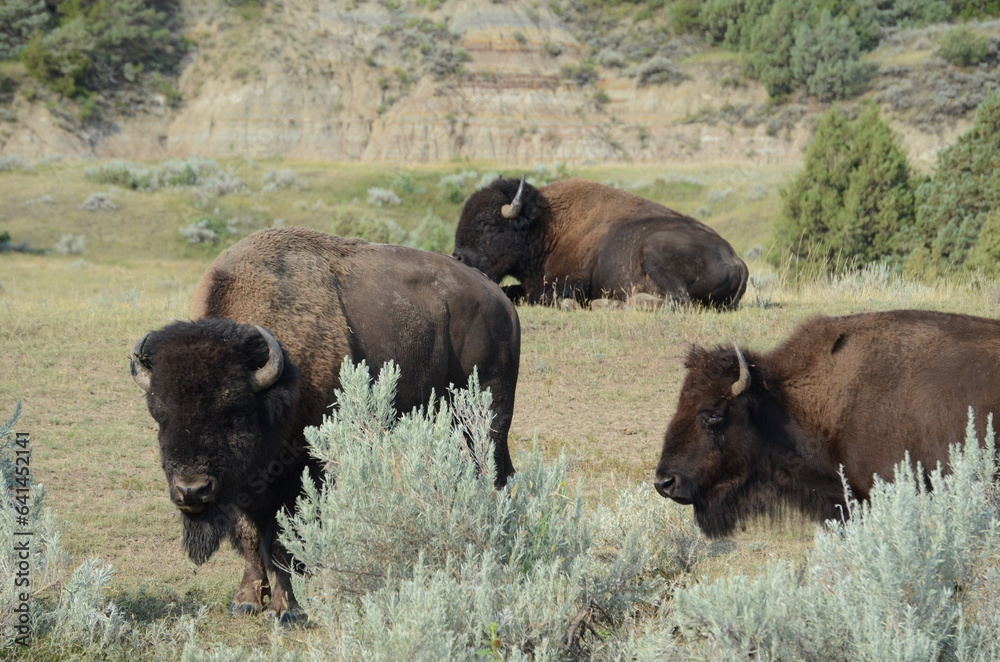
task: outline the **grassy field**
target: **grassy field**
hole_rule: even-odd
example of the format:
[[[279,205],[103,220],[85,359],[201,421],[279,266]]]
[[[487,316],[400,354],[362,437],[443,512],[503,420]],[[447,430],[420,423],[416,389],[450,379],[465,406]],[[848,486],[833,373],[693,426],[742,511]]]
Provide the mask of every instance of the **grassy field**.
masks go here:
[[[401,171],[357,166],[239,163],[231,167],[255,191],[206,201],[190,188],[153,191],[112,190],[115,211],[90,212],[79,207],[89,193],[109,189],[84,177],[84,165],[49,165],[0,174],[0,230],[39,249],[53,246],[64,233],[87,236],[83,255],[0,255],[0,417],[7,418],[18,399],[25,403],[18,429],[32,434],[34,479],[47,487],[49,504],[63,524],[65,548],[78,560],[97,556],[116,568],[111,597],[139,621],[208,606],[208,616],[198,628],[201,643],[270,647],[271,627],[262,619],[232,619],[225,612],[239,578],[240,561],[228,548],[197,568],[182,553],[178,518],[167,497],[152,424],[141,393],[128,376],[129,353],[137,337],[176,318],[186,318],[194,284],[219,246],[187,245],[176,229],[218,205],[235,214],[256,214],[254,222],[267,226],[276,218],[329,231],[329,213],[352,208],[361,216],[385,214],[409,230],[429,211],[454,224],[461,203],[445,200],[436,182],[466,167],[409,170],[413,190],[397,208],[373,208],[365,202],[368,188],[400,182]],[[514,455],[537,442],[547,458],[566,453],[572,478],[583,480],[588,500],[595,503],[610,491],[650,479],[683,375],[682,360],[690,344],[738,343],[754,349],[772,347],[802,319],[818,313],[835,314],[906,307],[995,315],[1000,289],[995,283],[974,281],[921,285],[903,282],[877,270],[835,281],[789,287],[764,262],[750,261],[754,282],[738,312],[722,314],[700,310],[622,311],[567,311],[541,307],[520,308],[523,338],[520,380],[510,442]],[[742,252],[767,242],[768,224],[778,205],[777,191],[789,171],[765,166],[750,171],[704,166],[690,169],[606,168],[569,173],[621,184],[689,213],[698,211]],[[727,554],[705,559],[692,576],[754,570],[773,558],[800,558],[812,538],[812,524],[789,522],[782,526],[760,525],[740,534]],[[262,193],[260,179],[269,168],[294,168],[303,187]],[[667,505],[649,488],[649,509]],[[308,643],[308,632],[291,632],[286,640]]]

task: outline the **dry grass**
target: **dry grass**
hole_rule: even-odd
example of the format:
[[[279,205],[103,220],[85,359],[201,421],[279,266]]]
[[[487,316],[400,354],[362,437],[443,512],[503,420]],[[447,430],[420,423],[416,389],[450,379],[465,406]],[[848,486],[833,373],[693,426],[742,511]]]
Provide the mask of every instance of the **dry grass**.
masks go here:
[[[187,314],[191,293],[210,256],[194,259],[156,258],[173,252],[178,200],[191,192],[171,191],[154,194],[124,193],[113,239],[90,239],[85,257],[0,255],[0,353],[5,359],[0,378],[0,416],[9,415],[18,399],[26,405],[18,429],[30,432],[35,450],[34,477],[48,488],[48,502],[64,523],[66,548],[78,559],[94,555],[115,565],[113,596],[140,620],[208,604],[210,617],[199,627],[200,642],[252,646],[269,646],[271,630],[264,619],[230,619],[225,612],[239,577],[240,562],[229,549],[197,568],[182,555],[178,518],[166,497],[153,426],[141,394],[128,376],[128,352],[141,334]],[[545,455],[568,454],[571,478],[583,480],[588,498],[595,502],[606,492],[649,479],[658,457],[661,436],[672,413],[683,374],[682,359],[691,343],[710,345],[738,340],[743,346],[760,349],[773,346],[802,319],[815,314],[912,307],[990,314],[999,302],[995,283],[914,286],[874,272],[853,279],[789,288],[775,280],[749,292],[740,311],[724,314],[694,309],[658,311],[566,311],[541,307],[520,308],[523,336],[521,371],[511,442],[513,451],[528,449],[536,438]],[[74,211],[73,201],[91,185],[74,171],[60,171],[58,187],[43,168],[31,172],[1,174],[3,227],[17,239],[30,232],[36,245],[64,232],[79,232],[87,213]],[[738,535],[734,550],[696,566],[694,576],[754,571],[773,557],[800,558],[812,537],[812,525],[792,521],[779,526],[763,523]],[[395,176],[373,168],[297,165],[309,185],[308,197],[322,196],[331,204],[349,203],[356,193]],[[735,174],[719,166],[684,172],[705,182],[695,198],[725,187]],[[28,199],[53,191],[67,200],[61,210],[10,215]],[[663,169],[627,171],[607,168],[578,173],[598,179],[653,180]],[[756,216],[746,221],[744,247],[766,241],[767,220]],[[776,191],[784,171],[763,168],[759,176],[747,177],[741,192],[761,183]],[[268,200],[274,205],[303,194],[285,191]],[[772,270],[754,262],[752,272],[759,277]],[[650,489],[650,508],[661,507],[661,499]],[[764,215],[774,195],[755,212]]]

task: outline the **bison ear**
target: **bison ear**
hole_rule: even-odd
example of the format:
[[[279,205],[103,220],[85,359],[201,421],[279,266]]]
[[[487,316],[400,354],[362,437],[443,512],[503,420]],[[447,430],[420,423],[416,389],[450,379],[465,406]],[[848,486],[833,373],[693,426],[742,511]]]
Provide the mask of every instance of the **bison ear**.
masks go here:
[[[151,390],[151,369],[148,363],[149,356],[144,352],[144,346],[150,334],[148,333],[137,342],[132,351],[130,369],[134,381],[139,386],[148,394]]]

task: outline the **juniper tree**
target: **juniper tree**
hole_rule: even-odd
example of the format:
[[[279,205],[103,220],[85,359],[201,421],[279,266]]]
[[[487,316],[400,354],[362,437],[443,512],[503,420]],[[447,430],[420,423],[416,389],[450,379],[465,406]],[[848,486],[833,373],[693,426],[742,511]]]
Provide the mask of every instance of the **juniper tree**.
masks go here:
[[[900,234],[914,224],[914,196],[909,167],[904,153],[891,129],[881,119],[876,105],[868,105],[853,123],[835,108],[820,117],[806,154],[803,168],[788,189],[782,190],[783,210],[772,226],[776,249],[772,258],[779,264],[789,259],[794,270],[808,268],[836,271],[897,255],[900,249]]]
[[[1000,207],[1000,95],[993,94],[979,106],[972,127],[952,144],[939,152],[937,170],[917,190],[916,229],[910,246],[913,264],[928,263],[931,271],[941,273],[952,272],[964,266],[987,266],[978,258],[965,265],[970,256],[981,255],[997,240],[991,235],[996,223],[986,225],[987,234],[980,235],[991,213]],[[973,249],[981,240],[985,247],[978,252]]]

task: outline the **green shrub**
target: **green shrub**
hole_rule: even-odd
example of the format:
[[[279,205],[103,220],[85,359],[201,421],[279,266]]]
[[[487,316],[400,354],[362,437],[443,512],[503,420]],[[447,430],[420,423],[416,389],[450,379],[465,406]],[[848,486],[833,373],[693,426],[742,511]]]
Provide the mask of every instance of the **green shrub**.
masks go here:
[[[401,14],[403,23],[388,26],[383,29],[383,34],[391,38],[399,45],[400,51],[405,60],[418,60],[423,73],[428,73],[440,80],[460,73],[464,64],[472,59],[464,49],[457,47],[459,36],[447,28],[445,24],[436,22],[423,18],[417,18]]]
[[[121,159],[115,159],[99,165],[86,168],[84,172],[85,177],[95,182],[109,184],[140,191],[156,191],[162,188],[197,186],[209,193],[219,196],[229,193],[244,191],[245,187],[242,181],[231,172],[224,169],[214,160],[194,156],[186,159],[169,159],[158,166],[148,166]]]
[[[688,78],[670,58],[660,55],[649,59],[636,68],[637,86],[642,87],[648,85],[668,83],[675,84],[682,82]]]
[[[919,27],[934,23],[947,21],[952,14],[952,10],[949,5],[954,4],[953,0],[906,0],[894,2],[866,2],[858,3],[857,8],[863,12],[867,11],[872,13],[879,25],[887,27],[901,27],[906,28]]]
[[[873,73],[873,66],[860,61],[859,54],[876,48],[885,28],[918,26],[947,19],[951,12],[944,0],[909,0],[905,2],[841,1],[816,3],[805,0],[708,0],[703,3],[677,2],[671,10],[676,31],[701,33],[710,41],[744,53],[747,74],[764,84],[772,97],[781,97],[802,89],[825,100],[850,97],[859,93]]]
[[[991,17],[1000,15],[1000,3],[996,0],[948,0],[948,4],[954,17],[966,20]]]
[[[749,45],[751,32],[759,21],[770,13],[775,0],[708,0],[700,5],[699,20],[705,32],[713,42],[723,44],[735,49],[744,49]]]
[[[744,50],[747,50],[746,69],[748,75],[763,83],[771,97],[788,94],[794,89],[796,82],[791,69],[791,54],[794,43],[797,24],[807,19],[809,7],[799,0],[777,0],[772,6],[770,11],[751,26]]]
[[[93,38],[87,33],[82,22],[78,20],[49,33],[36,32],[21,52],[21,58],[25,65],[29,74],[43,83],[51,90],[68,97],[82,97],[87,94],[83,82],[84,74],[90,63],[89,53],[96,48]]]
[[[396,193],[390,189],[379,187],[370,187],[367,192],[367,200],[368,204],[380,207],[387,205],[392,206],[400,205],[402,201]]]
[[[579,87],[583,87],[594,83],[599,79],[599,75],[592,61],[588,60],[580,63],[576,63],[564,64],[560,70],[561,76]]]
[[[937,170],[917,190],[916,228],[910,246],[911,253],[928,260],[933,272],[947,273],[962,268],[978,241],[989,214],[1000,207],[1000,169],[997,165],[997,155],[1000,148],[1000,95],[994,94],[980,105],[972,127],[952,144],[939,152]],[[991,250],[986,244],[978,256],[977,261]],[[990,234],[982,237],[989,244],[995,240]]]
[[[517,458],[518,472],[503,491],[495,491],[489,435],[490,397],[473,379],[468,390],[452,391],[449,398],[397,419],[391,405],[400,371],[387,364],[372,384],[367,366],[344,364],[334,413],[319,427],[306,431],[312,450],[336,482],[314,485],[308,479],[295,516],[281,516],[282,541],[310,571],[297,588],[317,627],[340,659],[398,660],[545,659],[587,658],[597,645],[604,651],[631,650],[633,643],[623,627],[641,614],[651,617],[670,581],[709,550],[680,507],[648,508],[648,485],[623,492],[616,503],[591,514],[584,511],[580,490],[567,488],[565,459],[547,465],[536,449]]]
[[[451,255],[454,245],[455,226],[446,222],[443,218],[432,213],[427,213],[420,221],[412,235],[409,245],[418,249],[432,251]]]
[[[861,45],[859,35],[852,29],[848,16],[842,15],[834,19],[828,11],[824,10],[815,28],[806,23],[800,23],[795,29],[794,44],[790,52],[790,70],[792,78],[797,84],[803,85],[808,92],[823,101],[850,98],[860,93],[873,75],[876,69],[875,64],[860,61]]]
[[[976,242],[970,250],[966,262],[968,268],[982,272],[994,278],[1000,276],[1000,208],[988,212],[978,234]]]
[[[987,38],[983,36],[977,36],[964,26],[957,26],[949,30],[940,41],[938,54],[948,62],[958,66],[975,66],[984,60],[989,54],[989,43]]]
[[[669,8],[670,22],[675,32],[679,34],[702,34],[705,28],[701,15],[701,10],[703,3],[696,0],[678,0]]]
[[[890,128],[881,120],[877,106],[867,105],[855,122],[849,122],[838,110],[831,110],[820,118],[807,151],[803,168],[788,189],[782,191],[783,210],[772,226],[777,251],[772,251],[772,260],[780,264],[790,259],[793,270],[814,269],[837,271],[896,255],[902,250],[901,235],[911,230],[914,217],[914,192],[906,156]]]
[[[189,225],[178,228],[179,232],[189,244],[206,244],[217,245],[221,237],[238,234],[239,231],[235,224],[235,219],[224,217],[216,212],[200,217]]]
[[[55,245],[54,250],[58,253],[64,255],[78,255],[83,254],[86,244],[86,239],[85,235],[74,235],[69,233],[63,235]]]
[[[47,32],[37,31],[21,53],[21,57],[31,75],[55,91],[67,96],[86,99],[91,93],[117,89],[137,82],[139,77],[154,73],[173,73],[186,49],[187,43],[181,36],[177,4],[164,3],[153,6],[143,0],[101,0],[88,4],[69,0],[55,4],[60,16],[57,27]]]
[[[12,156],[0,156],[0,173],[5,172],[28,169],[30,167],[27,161],[20,157],[11,155]]]
[[[964,448],[952,447],[949,475],[937,467],[926,474],[914,470],[908,459],[897,465],[892,484],[877,478],[868,504],[853,504],[850,520],[830,522],[816,533],[814,548],[799,568],[780,562],[754,578],[739,575],[678,591],[675,598],[677,620],[685,639],[696,638],[706,659],[831,660],[996,660],[1000,654],[1000,613],[996,609],[995,594],[1000,585],[1000,574],[994,564],[1000,549],[1000,512],[994,480],[998,469],[992,426],[985,432],[986,447],[979,447],[971,413]]]
[[[390,218],[379,218],[358,214],[348,210],[339,209],[334,212],[332,220],[330,232],[343,237],[356,237],[375,243],[381,243],[401,245],[407,244],[409,239],[409,233],[405,230],[394,220]]]
[[[26,44],[36,32],[43,29],[48,22],[50,17],[46,10],[44,0],[5,0],[0,6],[0,60],[7,60],[16,59]]]

